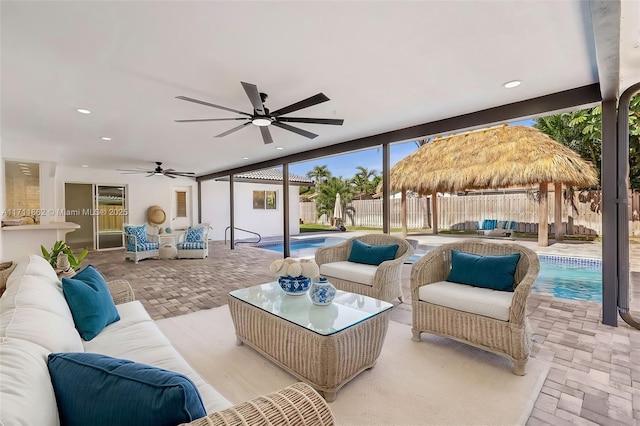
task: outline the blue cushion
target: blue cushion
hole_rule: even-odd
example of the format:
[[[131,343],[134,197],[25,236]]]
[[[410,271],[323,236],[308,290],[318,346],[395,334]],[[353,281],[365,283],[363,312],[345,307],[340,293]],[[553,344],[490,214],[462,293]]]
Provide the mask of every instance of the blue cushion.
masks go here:
[[[111,426],[115,425],[122,426],[160,425],[169,426],[190,422],[206,415],[202,400],[194,383],[183,375],[148,365],[92,353],[53,353],[48,356],[48,367],[55,393],[61,424],[68,426]]]
[[[107,285],[103,276],[90,264],[71,278],[62,278],[62,291],[71,311],[75,325],[82,338],[87,341],[91,340],[106,326],[120,319],[119,315]]]
[[[199,242],[181,242],[177,244],[177,249],[185,250],[194,249],[204,249],[205,242],[201,241]]]
[[[384,261],[396,259],[395,258],[399,246],[398,244],[384,245],[374,245],[376,246],[369,245],[358,240],[353,240],[351,251],[349,255],[348,261],[365,264],[378,265]]]
[[[158,250],[159,248],[159,243],[155,242],[147,242],[145,243],[139,243],[135,246],[135,250],[128,250],[131,251],[139,251]]]
[[[451,268],[447,281],[503,291],[513,291],[514,277],[515,271],[520,257],[520,253],[504,255],[496,255],[484,256],[452,250]]]
[[[143,225],[138,226],[128,225],[124,227],[125,233],[135,236],[135,240],[132,238],[127,238],[127,249],[130,251],[135,251],[135,243],[147,243],[147,238],[146,225]]]
[[[185,242],[201,242],[203,239],[204,232],[205,228],[203,227],[199,227],[195,228],[188,228],[186,234],[185,238]]]

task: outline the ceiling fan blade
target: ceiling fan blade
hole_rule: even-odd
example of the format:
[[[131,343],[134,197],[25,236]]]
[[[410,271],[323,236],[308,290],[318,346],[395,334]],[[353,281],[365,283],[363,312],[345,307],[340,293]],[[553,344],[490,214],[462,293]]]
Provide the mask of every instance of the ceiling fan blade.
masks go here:
[[[249,118],[239,117],[237,118],[227,118],[207,119],[188,119],[174,120],[174,122],[182,123],[193,122],[198,122],[219,121],[240,120],[249,120]]]
[[[250,83],[242,82],[241,83],[244,89],[251,102],[256,114],[261,115],[265,115],[265,111],[263,103],[259,92],[256,85]]]
[[[344,121],[343,119],[336,119],[314,118],[290,117],[278,117],[277,120],[283,122],[311,123],[319,124],[338,125],[342,125]]]
[[[173,179],[177,178],[175,176],[171,176],[173,175],[169,173],[161,173],[165,176]]]
[[[265,144],[268,144],[273,143],[273,140],[270,132],[267,126],[261,126],[260,129],[263,140]]]
[[[251,123],[249,120],[247,123],[242,124],[227,131],[215,136],[216,138],[219,137],[223,137],[236,131]]]
[[[327,96],[322,93],[318,93],[318,94],[275,111],[270,114],[275,117],[289,113],[312,106],[330,100]]]
[[[150,173],[145,177],[150,177],[155,175],[155,172],[152,172]]]
[[[132,173],[130,174],[137,173],[150,173],[150,171],[142,169],[138,170],[126,169],[115,169],[118,171],[128,173]]]
[[[195,176],[195,173],[191,172],[187,172],[175,171],[172,169],[170,170],[166,170],[165,172],[175,175],[184,176]]]
[[[288,124],[281,123],[277,121],[275,121],[271,123],[271,124],[277,127],[293,132],[311,139],[313,139],[319,135],[288,125]]]
[[[234,112],[245,115],[251,117],[251,114],[250,114],[237,110],[214,104],[184,96],[178,96],[175,98],[191,102],[197,103],[203,105],[212,107],[232,112]]]

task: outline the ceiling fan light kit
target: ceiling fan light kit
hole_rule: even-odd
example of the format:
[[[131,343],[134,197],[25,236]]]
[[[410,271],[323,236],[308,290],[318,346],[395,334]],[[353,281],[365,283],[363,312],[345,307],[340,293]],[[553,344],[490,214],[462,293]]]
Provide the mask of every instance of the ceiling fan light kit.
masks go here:
[[[214,137],[223,137],[242,129],[248,124],[252,124],[260,128],[264,144],[269,144],[273,142],[268,126],[272,125],[312,139],[319,135],[284,123],[304,123],[334,125],[342,125],[345,120],[339,119],[311,118],[297,117],[281,117],[283,115],[316,105],[330,99],[321,92],[315,95],[275,111],[271,112],[263,105],[269,95],[259,92],[257,86],[251,83],[241,82],[244,89],[253,107],[253,114],[218,105],[184,96],[179,96],[175,98],[240,114],[246,117],[226,118],[197,119],[175,120],[180,123],[193,122],[240,120],[247,121]]]

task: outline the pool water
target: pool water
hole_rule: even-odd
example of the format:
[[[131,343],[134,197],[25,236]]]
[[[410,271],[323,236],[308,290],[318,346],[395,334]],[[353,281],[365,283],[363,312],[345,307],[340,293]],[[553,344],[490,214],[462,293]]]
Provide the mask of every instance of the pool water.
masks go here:
[[[602,302],[602,263],[600,259],[590,259],[540,255],[540,271],[533,288],[533,292],[546,293],[562,299]]]
[[[540,263],[540,271],[533,288],[533,292],[549,294],[555,297],[564,299],[602,302],[602,263],[600,259],[575,258],[561,256],[539,255]],[[291,257],[313,257],[317,248],[329,246],[345,241],[341,238],[327,237],[291,240],[290,247]],[[261,248],[283,253],[283,242],[259,243]],[[420,246],[419,250],[404,263],[413,263],[430,250],[433,246]]]

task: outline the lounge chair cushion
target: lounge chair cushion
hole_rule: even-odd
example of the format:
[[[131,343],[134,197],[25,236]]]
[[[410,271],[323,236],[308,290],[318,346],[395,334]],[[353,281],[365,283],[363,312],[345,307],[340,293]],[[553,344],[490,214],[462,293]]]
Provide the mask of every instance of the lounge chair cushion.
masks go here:
[[[339,261],[337,262],[331,262],[320,265],[320,275],[326,276],[359,283],[365,285],[372,286],[377,268],[377,266],[347,261]]]
[[[136,244],[134,248],[129,248],[129,247],[133,247],[132,245],[128,246],[128,251],[136,251],[140,252],[141,251],[158,250],[159,248],[159,243],[155,242],[147,242],[145,243],[140,243]]]
[[[203,239],[205,228],[203,227],[198,227],[196,228],[188,228],[185,237],[185,242],[194,243],[203,241]]]
[[[204,244],[206,244],[202,241],[198,241],[200,242],[181,242],[177,244],[177,249],[183,250],[204,249]]]
[[[469,313],[481,315],[504,321],[508,321],[512,300],[514,293],[510,292],[501,291],[445,281],[441,281],[420,287],[418,292],[419,296],[419,300]]]
[[[452,282],[504,291],[513,291],[514,277],[515,271],[520,257],[519,253],[504,255],[492,255],[484,256],[453,250],[451,252],[451,270],[446,280]]]
[[[399,247],[399,244],[381,245],[370,245],[355,239],[357,240],[353,240],[351,249],[348,260],[352,262],[364,264],[375,265],[376,266],[385,261],[395,259],[396,254]]]

